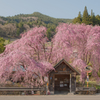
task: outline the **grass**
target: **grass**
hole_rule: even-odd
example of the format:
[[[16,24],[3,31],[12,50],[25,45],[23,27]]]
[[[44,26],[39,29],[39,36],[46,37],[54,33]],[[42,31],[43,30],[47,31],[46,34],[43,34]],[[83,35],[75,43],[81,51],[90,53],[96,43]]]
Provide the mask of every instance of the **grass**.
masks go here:
[[[88,83],[88,87],[95,87],[96,89],[100,89],[100,85],[97,84],[96,81],[89,81]],[[85,84],[84,87],[87,87],[87,82],[85,80]],[[82,83],[78,82],[80,87],[82,86]]]

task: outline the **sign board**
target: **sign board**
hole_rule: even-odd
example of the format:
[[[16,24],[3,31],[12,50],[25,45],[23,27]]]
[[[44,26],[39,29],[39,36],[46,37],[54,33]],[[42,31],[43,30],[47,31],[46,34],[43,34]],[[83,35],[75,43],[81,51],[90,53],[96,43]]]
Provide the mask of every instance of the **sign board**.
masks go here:
[[[45,83],[46,82],[48,82],[48,77],[46,75],[44,78]]]
[[[85,71],[86,69],[87,73],[91,73],[92,69],[92,67],[90,66],[86,66]]]
[[[64,84],[64,86],[67,86],[67,84]]]
[[[63,81],[60,81],[60,83],[63,83]]]
[[[60,84],[60,87],[63,87],[63,84]]]
[[[47,87],[49,85],[47,82]]]
[[[87,82],[89,82],[89,77],[87,77]]]
[[[57,80],[57,78],[54,79]]]
[[[52,77],[49,78],[52,79]]]

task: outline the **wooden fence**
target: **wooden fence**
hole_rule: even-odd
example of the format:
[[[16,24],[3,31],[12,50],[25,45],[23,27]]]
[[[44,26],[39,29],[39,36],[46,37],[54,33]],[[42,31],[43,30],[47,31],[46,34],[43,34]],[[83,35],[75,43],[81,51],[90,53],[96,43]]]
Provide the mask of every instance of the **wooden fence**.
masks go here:
[[[93,94],[100,93],[100,88],[99,90],[100,86],[100,85],[94,84],[89,83],[87,88],[87,84],[86,83],[82,84],[80,83],[76,83],[76,94]]]
[[[90,94],[91,95],[96,94],[97,91],[95,87],[77,87],[76,90],[76,94]]]
[[[45,87],[39,88],[31,88],[17,87],[0,87],[0,95],[28,95],[37,94],[38,95],[42,94],[46,94],[46,88]]]

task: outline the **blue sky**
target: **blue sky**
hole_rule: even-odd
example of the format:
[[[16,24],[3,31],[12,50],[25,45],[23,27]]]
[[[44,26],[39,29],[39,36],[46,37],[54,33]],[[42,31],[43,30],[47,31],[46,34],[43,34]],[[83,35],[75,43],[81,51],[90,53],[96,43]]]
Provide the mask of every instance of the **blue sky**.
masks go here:
[[[77,16],[79,12],[80,10],[82,15],[83,14],[84,8],[86,5],[87,7],[89,15],[91,12],[91,8],[95,14],[96,15],[100,15],[100,0],[0,0],[0,16],[13,16],[19,14],[32,14],[34,12],[39,12],[46,15],[56,18],[72,18],[70,19],[77,17]]]

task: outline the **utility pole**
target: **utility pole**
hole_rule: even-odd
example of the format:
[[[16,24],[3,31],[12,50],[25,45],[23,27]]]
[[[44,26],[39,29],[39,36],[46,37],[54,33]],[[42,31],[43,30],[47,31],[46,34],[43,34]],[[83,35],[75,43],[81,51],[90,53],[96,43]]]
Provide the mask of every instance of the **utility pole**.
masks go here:
[[[71,73],[70,75],[70,94],[71,92]]]

